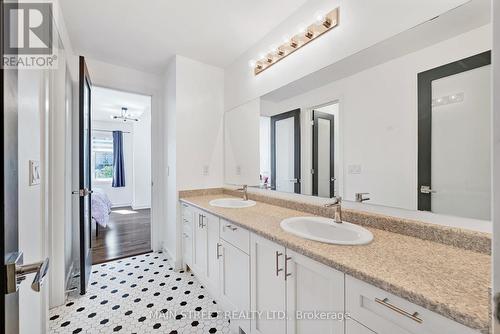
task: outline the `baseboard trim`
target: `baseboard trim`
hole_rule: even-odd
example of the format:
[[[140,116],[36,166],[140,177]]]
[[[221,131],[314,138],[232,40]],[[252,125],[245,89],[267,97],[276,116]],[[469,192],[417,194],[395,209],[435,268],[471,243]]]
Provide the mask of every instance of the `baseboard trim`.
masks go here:
[[[169,250],[164,247],[162,247],[162,252],[165,253],[170,262],[174,265],[174,270],[177,271],[183,270],[183,266],[182,261],[179,261],[175,260]]]
[[[140,205],[134,206],[136,205],[133,205],[131,206],[133,210],[151,209],[151,205]]]

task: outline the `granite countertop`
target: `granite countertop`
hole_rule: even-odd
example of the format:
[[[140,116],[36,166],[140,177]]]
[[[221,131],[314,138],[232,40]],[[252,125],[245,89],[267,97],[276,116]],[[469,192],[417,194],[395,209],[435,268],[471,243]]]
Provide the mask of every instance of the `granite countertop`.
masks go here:
[[[371,244],[360,246],[350,246],[332,245],[304,239],[281,230],[280,223],[285,218],[312,215],[303,212],[259,202],[253,207],[241,209],[229,209],[210,206],[209,202],[214,199],[232,196],[217,194],[181,198],[181,201],[188,203],[228,220],[233,223],[329,266],[378,287],[471,328],[479,330],[484,333],[489,333],[490,313],[491,259],[489,255],[405,235],[368,227],[375,237]]]

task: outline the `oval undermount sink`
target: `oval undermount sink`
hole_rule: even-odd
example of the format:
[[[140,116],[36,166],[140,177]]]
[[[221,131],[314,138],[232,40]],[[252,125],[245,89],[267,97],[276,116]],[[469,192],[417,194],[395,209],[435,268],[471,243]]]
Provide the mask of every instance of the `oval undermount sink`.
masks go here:
[[[373,234],[369,231],[361,226],[345,222],[340,223],[336,223],[331,219],[320,217],[294,217],[283,220],[280,225],[286,231],[300,237],[312,240],[331,244],[348,245],[358,245],[367,244],[373,240]]]
[[[216,199],[209,202],[210,205],[212,206],[226,208],[243,208],[250,207],[256,205],[256,202],[251,200],[246,200],[235,198],[219,198],[221,199]]]

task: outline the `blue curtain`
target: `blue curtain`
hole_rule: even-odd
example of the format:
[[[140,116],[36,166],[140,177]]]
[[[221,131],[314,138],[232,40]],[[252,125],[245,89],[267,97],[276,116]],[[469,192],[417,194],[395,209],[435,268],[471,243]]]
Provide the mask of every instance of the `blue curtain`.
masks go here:
[[[125,172],[124,168],[123,145],[123,135],[122,131],[113,131],[113,174],[112,187],[125,187]]]

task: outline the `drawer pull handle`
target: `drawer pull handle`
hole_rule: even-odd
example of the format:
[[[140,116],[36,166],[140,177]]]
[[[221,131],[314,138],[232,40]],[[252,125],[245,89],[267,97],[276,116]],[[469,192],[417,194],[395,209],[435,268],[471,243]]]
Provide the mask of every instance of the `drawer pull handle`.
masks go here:
[[[283,268],[279,268],[279,257],[283,255],[284,254],[278,251],[276,251],[276,274],[277,278],[279,276],[279,272],[283,271]]]
[[[375,302],[376,302],[396,312],[413,320],[421,324],[424,320],[418,317],[418,312],[410,313],[390,303],[388,298],[381,299],[377,298],[375,298]]]
[[[237,230],[237,227],[233,227],[232,225],[226,225],[226,229],[227,228],[234,232],[235,231]]]
[[[291,260],[292,260],[292,258],[288,256],[286,256],[285,259],[285,282],[287,279],[287,277],[292,276],[292,274],[288,272],[288,261]]]
[[[219,250],[222,245],[219,243],[217,243],[216,246],[216,258],[218,259],[222,256],[219,252]]]

